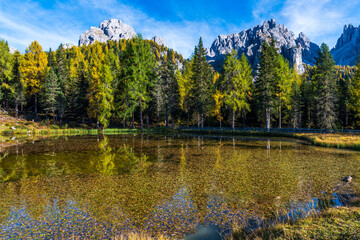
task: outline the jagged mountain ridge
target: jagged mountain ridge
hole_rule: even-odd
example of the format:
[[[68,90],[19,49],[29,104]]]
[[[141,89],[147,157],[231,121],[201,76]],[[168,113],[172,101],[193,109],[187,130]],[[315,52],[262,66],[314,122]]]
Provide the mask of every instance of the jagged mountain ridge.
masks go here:
[[[276,46],[281,54],[288,59],[291,65],[295,64],[300,74],[304,71],[303,64],[314,65],[319,50],[319,46],[309,40],[304,33],[300,33],[296,38],[294,33],[288,29],[283,25],[279,24],[273,19],[263,22],[263,25],[258,25],[252,28],[237,33],[226,35],[219,35],[208,50],[207,58],[210,64],[217,70],[221,69],[222,64],[226,55],[234,49],[238,51],[239,55],[245,53],[254,69],[257,65],[261,42],[265,40],[269,41],[273,37],[276,42]],[[80,46],[94,43],[95,41],[104,42],[111,40],[130,39],[138,35],[132,27],[117,19],[110,19],[102,22],[99,27],[92,27],[80,36],[79,41]],[[334,59],[337,65],[354,65],[358,60],[358,56],[360,53],[360,26],[358,27],[349,24],[344,26],[344,30],[336,45],[331,51]],[[160,45],[167,47],[166,42],[161,38],[156,36],[150,39]],[[74,45],[66,44],[62,46],[66,48],[70,48]]]
[[[137,34],[131,26],[122,22],[121,20],[115,19],[109,19],[111,20],[106,20],[100,23],[100,27],[92,27],[84,33],[80,35],[79,42],[79,46],[85,45],[92,44],[96,41],[101,42],[106,42],[109,40],[117,41],[121,39],[130,39],[137,36]],[[160,37],[155,36],[151,39],[159,45],[167,46],[166,42]]]
[[[333,57],[337,65],[348,65],[352,66],[355,65],[358,60],[358,57],[360,53],[360,26],[358,27],[354,27],[353,25],[349,24],[344,26],[343,32],[339,39],[338,40],[335,46],[331,51]]]
[[[207,60],[212,64],[215,69],[219,70],[223,63],[225,56],[234,49],[238,52],[239,56],[244,53],[248,57],[250,64],[255,68],[258,62],[258,57],[261,45],[264,40],[268,41],[273,37],[276,43],[276,46],[284,57],[288,59],[291,65],[295,64],[298,71],[300,73],[304,72],[304,68],[303,63],[311,65],[315,65],[315,57],[317,54],[319,46],[313,43],[302,33],[296,39],[293,32],[289,30],[283,25],[277,24],[275,20],[273,19],[264,22],[263,25],[258,25],[252,28],[234,34],[224,35],[219,35],[208,51]]]

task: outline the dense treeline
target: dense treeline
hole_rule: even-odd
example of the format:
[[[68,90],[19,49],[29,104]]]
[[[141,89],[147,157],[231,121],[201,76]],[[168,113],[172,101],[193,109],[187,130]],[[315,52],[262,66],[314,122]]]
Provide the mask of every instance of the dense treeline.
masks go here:
[[[277,51],[274,40],[262,44],[257,69],[252,69],[245,55],[239,56],[235,50],[227,55],[221,71],[216,73],[206,60],[206,51],[201,38],[190,60],[184,60],[182,56],[172,50],[148,40],[144,40],[140,37],[129,40],[112,41],[67,49],[61,46],[55,51],[45,52],[36,41],[32,42],[24,54],[17,52],[11,55],[7,42],[0,40],[0,96],[2,108],[17,115],[32,113],[34,118],[62,124],[66,122],[75,126],[82,124],[106,128],[110,124],[121,124],[125,127],[172,126],[232,126],[247,126],[307,128],[355,128],[359,127],[360,109],[360,74],[359,67],[336,67],[327,45],[322,45],[314,67],[306,66],[306,72],[300,76],[294,67]]]

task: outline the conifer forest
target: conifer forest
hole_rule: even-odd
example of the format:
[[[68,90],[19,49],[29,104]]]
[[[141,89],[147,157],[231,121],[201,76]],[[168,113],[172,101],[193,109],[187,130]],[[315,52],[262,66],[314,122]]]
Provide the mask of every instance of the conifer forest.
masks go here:
[[[150,126],[189,127],[232,127],[297,128],[338,129],[358,129],[360,124],[360,66],[336,66],[327,45],[322,43],[314,66],[305,65],[305,73],[299,75],[295,66],[291,66],[287,60],[276,50],[274,39],[262,42],[257,68],[253,69],[245,55],[238,56],[236,51],[227,54],[221,69],[214,70],[207,61],[206,52],[201,37],[190,59],[185,59],[178,53],[150,40],[145,40],[140,36],[129,40],[110,41],[65,49],[62,45],[56,50],[45,51],[37,41],[32,42],[23,54],[17,51],[13,54],[10,53],[8,43],[2,39],[0,43],[0,95],[1,107],[8,112],[13,112],[16,116],[25,115],[37,120],[45,121],[49,124],[67,124],[71,127],[83,126],[102,128],[111,126],[129,128],[146,128]]]

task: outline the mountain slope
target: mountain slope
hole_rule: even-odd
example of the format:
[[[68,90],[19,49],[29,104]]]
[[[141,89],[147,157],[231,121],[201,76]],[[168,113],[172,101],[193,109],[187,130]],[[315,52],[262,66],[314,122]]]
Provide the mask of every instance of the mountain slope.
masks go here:
[[[349,24],[350,25],[345,25],[344,28],[343,32],[341,36],[338,40],[336,45],[331,51],[332,54],[335,61],[337,65],[348,65],[352,66],[355,65],[358,60],[358,57],[360,53],[360,26],[358,27],[354,27],[353,25]]]
[[[258,57],[261,45],[264,40],[268,41],[273,37],[276,42],[276,46],[284,57],[288,59],[291,65],[296,65],[296,67],[300,73],[304,72],[303,62],[304,63],[312,65],[316,62],[314,58],[317,54],[319,47],[313,43],[302,33],[300,34],[298,38],[295,38],[294,33],[290,31],[283,25],[277,24],[275,20],[273,19],[265,22],[261,25],[256,26],[238,33],[226,35],[219,35],[217,39],[213,43],[211,47],[208,51],[207,59],[214,68],[218,70],[220,69],[227,53],[231,52],[233,48],[238,51],[239,56],[244,53],[248,58],[251,65],[255,68],[258,62]]]

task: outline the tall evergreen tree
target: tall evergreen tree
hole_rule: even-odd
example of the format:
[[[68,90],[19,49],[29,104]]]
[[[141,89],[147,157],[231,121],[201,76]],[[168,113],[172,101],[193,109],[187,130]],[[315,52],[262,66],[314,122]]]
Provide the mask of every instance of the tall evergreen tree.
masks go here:
[[[314,73],[313,78],[315,82],[316,86],[316,93],[315,97],[316,103],[316,120],[318,128],[326,129],[330,129],[334,127],[335,122],[336,118],[335,105],[336,100],[335,85],[336,84],[334,72],[334,67],[335,63],[328,47],[324,42],[320,48],[318,55],[320,55],[316,59],[316,65],[314,69]]]
[[[88,90],[88,101],[89,99],[88,114],[89,116],[95,118],[97,121],[97,127],[99,128],[101,124],[105,129],[108,125],[109,121],[113,107],[113,98],[112,85],[113,77],[111,74],[111,70],[109,66],[105,61],[105,56],[100,43],[95,43],[92,47],[91,59],[90,68],[90,86]]]
[[[225,105],[231,109],[232,113],[232,128],[235,129],[235,122],[236,112],[239,111],[245,116],[245,112],[250,111],[249,97],[250,99],[250,92],[252,88],[252,71],[250,66],[245,55],[243,54],[240,60],[237,57],[237,52],[233,49],[232,53],[228,54],[224,62],[224,76],[221,88],[224,94],[224,99]]]
[[[143,128],[143,111],[147,108],[147,104],[150,100],[150,87],[153,83],[153,79],[155,78],[155,65],[154,56],[151,50],[149,43],[145,41],[139,35],[139,37],[132,39],[128,44],[124,53],[123,58],[122,72],[123,80],[125,84],[126,93],[127,95],[125,99],[127,111],[125,112],[132,111],[133,114],[138,106],[140,115],[140,127]]]
[[[357,120],[356,124],[359,126],[360,124],[359,120],[360,118],[360,56],[356,66],[355,74],[350,88],[350,107],[355,114],[355,117]]]
[[[292,83],[291,90],[292,88],[290,99],[290,108],[292,117],[293,125],[293,129],[301,127],[301,120],[302,116],[301,112],[302,102],[302,94],[301,90],[302,84],[302,80],[297,71],[295,65],[294,66],[292,72]]]
[[[32,94],[34,97],[34,112],[36,116],[38,112],[38,94],[40,91],[48,70],[47,63],[48,65],[47,55],[42,49],[41,45],[37,41],[33,41],[30,45],[26,50],[24,58],[20,66],[20,70],[24,77],[24,83],[26,90],[27,94],[31,96]]]
[[[202,126],[200,127],[203,128],[204,118],[211,113],[212,93],[212,72],[211,68],[206,59],[206,49],[204,48],[202,38],[200,38],[199,43],[195,48],[193,61],[192,68],[192,82],[196,87],[192,88],[191,94],[192,98],[191,100],[193,112],[197,115],[198,119],[198,126]]]
[[[21,110],[23,110],[23,107],[22,107],[25,102],[26,98],[25,97],[25,90],[22,78],[22,75],[20,71],[20,63],[22,59],[22,56],[18,50],[14,54],[13,60],[12,65],[13,63],[12,70],[12,80],[14,88],[14,92],[13,96],[15,108],[16,116],[18,116],[19,109],[19,105],[21,105]]]
[[[163,110],[165,117],[165,125],[168,126],[169,124],[169,115],[171,115],[172,121],[174,125],[174,119],[179,109],[179,90],[177,82],[176,75],[177,67],[175,61],[174,51],[171,48],[167,53],[166,57],[163,62],[160,66],[159,76],[160,90],[162,94],[162,102]]]
[[[186,113],[187,117],[187,128],[189,125],[190,107],[191,103],[192,95],[194,85],[192,80],[193,80],[192,76],[193,74],[192,70],[193,58],[190,62],[186,61],[185,62],[183,68],[183,72],[177,71],[176,78],[177,76],[177,81],[179,88],[179,103],[182,110]]]
[[[275,105],[276,99],[277,75],[277,62],[276,64],[278,54],[275,47],[275,42],[273,38],[270,45],[265,41],[262,43],[259,58],[259,62],[257,72],[257,76],[254,83],[255,87],[255,92],[254,94],[256,99],[259,112],[262,116],[265,111],[266,126],[267,130],[271,128],[271,113]]]
[[[285,107],[285,110],[290,110],[291,106],[292,87],[293,79],[294,76],[292,70],[289,66],[289,64],[288,60],[283,57],[282,55],[278,54],[277,56],[276,67],[276,76],[275,95],[277,96],[276,101],[275,100],[277,106],[278,112],[278,119],[279,123],[278,127],[281,128],[282,126],[282,117],[283,113],[282,111]]]
[[[41,93],[41,100],[43,107],[46,112],[50,112],[53,114],[54,122],[55,125],[55,115],[56,117],[55,111],[57,110],[58,100],[59,97],[61,93],[61,90],[58,83],[58,79],[53,69],[51,68],[50,68],[42,88]]]
[[[89,77],[87,64],[83,61],[81,61],[74,77],[74,79],[72,82],[72,90],[73,88],[71,99],[72,110],[74,114],[78,117],[82,119],[82,123],[84,123],[84,119],[87,117],[87,110],[89,106],[89,100],[87,96],[89,87]]]
[[[11,97],[11,96],[14,92],[14,87],[12,83],[11,84],[12,76],[12,54],[10,54],[9,47],[7,42],[3,40],[0,40],[0,100],[3,99],[3,104],[5,108],[9,108],[9,101]]]

